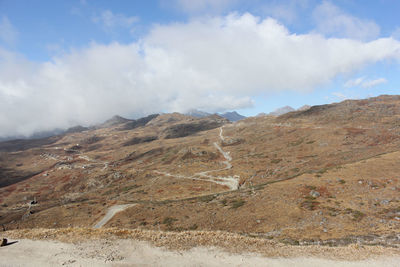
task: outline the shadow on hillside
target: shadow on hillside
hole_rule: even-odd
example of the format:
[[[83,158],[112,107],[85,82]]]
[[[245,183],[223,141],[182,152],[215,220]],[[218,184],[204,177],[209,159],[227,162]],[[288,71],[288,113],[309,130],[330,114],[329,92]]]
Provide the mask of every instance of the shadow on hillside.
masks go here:
[[[39,147],[46,145],[49,145],[54,143],[61,139],[63,137],[60,135],[58,136],[53,136],[44,138],[36,139],[19,139],[7,141],[0,142],[0,152],[12,152],[28,150],[29,149]]]
[[[35,175],[39,174],[41,172],[29,172],[31,173],[16,171],[15,170],[8,168],[0,167],[0,188],[8,186],[22,181],[30,178]]]

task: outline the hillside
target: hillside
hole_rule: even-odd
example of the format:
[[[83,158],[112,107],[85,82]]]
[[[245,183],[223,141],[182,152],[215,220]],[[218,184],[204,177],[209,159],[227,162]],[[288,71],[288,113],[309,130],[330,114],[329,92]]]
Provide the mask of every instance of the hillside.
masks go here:
[[[122,204],[133,204],[109,219],[103,227],[175,231],[191,230],[228,231],[293,244],[322,244],[339,245],[358,243],[399,246],[400,214],[400,164],[400,96],[382,96],[363,100],[352,100],[290,112],[280,116],[264,116],[247,118],[233,124],[218,115],[196,118],[176,113],[154,116],[134,125],[117,117],[98,128],[32,141],[11,141],[0,143],[0,221],[7,229],[40,228],[91,227],[101,220],[111,206]]]

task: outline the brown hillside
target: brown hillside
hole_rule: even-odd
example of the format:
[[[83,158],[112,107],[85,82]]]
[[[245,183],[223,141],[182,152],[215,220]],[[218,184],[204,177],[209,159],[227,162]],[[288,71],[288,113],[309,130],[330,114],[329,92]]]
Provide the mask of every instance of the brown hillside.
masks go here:
[[[400,219],[400,127],[400,96],[382,96],[363,100],[349,100],[339,103],[312,107],[306,110],[291,112],[278,117],[266,116],[249,118],[232,124],[217,115],[200,119],[175,113],[156,116],[146,123],[129,127],[129,121],[112,122],[108,127],[73,133],[32,144],[0,143],[0,221],[7,229],[32,228],[91,227],[105,215],[107,208],[117,204],[137,204],[115,215],[104,227],[136,228],[177,231],[186,230],[219,230],[242,233],[297,244],[297,242],[311,243],[321,239],[330,244],[343,244],[351,242],[362,242],[372,244],[399,245]],[[37,204],[27,204],[36,198]]]

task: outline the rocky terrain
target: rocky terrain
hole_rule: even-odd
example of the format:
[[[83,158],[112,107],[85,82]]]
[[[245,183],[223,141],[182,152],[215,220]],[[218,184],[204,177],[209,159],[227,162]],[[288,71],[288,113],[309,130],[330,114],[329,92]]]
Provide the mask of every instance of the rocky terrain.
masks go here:
[[[231,122],[235,122],[246,118],[246,117],[240,114],[235,111],[231,111],[233,112],[227,112],[220,114],[215,114],[222,117],[230,121]],[[194,117],[201,118],[209,116],[213,115],[212,114],[198,110],[193,109],[184,114],[186,115]]]
[[[154,115],[138,120],[131,120],[115,117],[98,127],[86,128],[56,136],[34,140],[21,140],[0,142],[0,223],[6,230],[45,228],[54,229],[95,227],[116,205],[125,205],[100,225],[104,228],[135,229],[158,231],[225,231],[246,237],[267,240],[290,245],[320,245],[339,246],[351,244],[387,246],[398,250],[400,246],[400,127],[400,96],[382,96],[363,100],[348,100],[340,103],[309,107],[277,116],[263,116],[248,118],[233,123],[217,115],[198,118],[177,113]]]

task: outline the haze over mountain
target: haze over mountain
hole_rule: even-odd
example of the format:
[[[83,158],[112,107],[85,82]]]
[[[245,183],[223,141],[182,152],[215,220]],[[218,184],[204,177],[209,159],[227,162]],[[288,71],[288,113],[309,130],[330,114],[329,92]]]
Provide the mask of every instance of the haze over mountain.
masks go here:
[[[296,111],[297,110],[293,108],[289,106],[286,106],[279,108],[267,114],[263,112],[256,115],[259,116],[268,116],[266,115],[273,116],[279,116],[285,114],[289,112]],[[312,106],[306,105],[304,105],[299,108],[298,107],[297,111],[304,111],[310,108]]]
[[[286,106],[279,108],[274,111],[269,113],[268,115],[277,116],[279,116],[285,114],[289,112],[295,111],[295,109],[289,106]]]
[[[220,116],[225,118],[232,122],[235,122],[246,118],[246,117],[240,114],[235,111],[231,111],[233,112],[228,112],[221,114],[220,115]]]
[[[231,111],[233,112],[218,113],[216,114],[222,117],[227,119],[232,122],[238,121],[243,119],[246,118],[246,117],[240,114],[235,111]],[[187,115],[195,117],[200,118],[212,115],[213,114],[209,113],[193,109],[195,110],[191,110],[188,112],[184,114]]]
[[[209,116],[212,114],[210,113],[194,109],[191,110],[185,113],[185,115],[191,116],[199,118]]]

